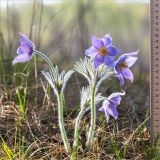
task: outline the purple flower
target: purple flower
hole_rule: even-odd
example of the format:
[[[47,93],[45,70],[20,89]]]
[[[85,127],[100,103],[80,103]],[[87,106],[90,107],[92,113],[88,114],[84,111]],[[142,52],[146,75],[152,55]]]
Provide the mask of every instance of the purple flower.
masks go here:
[[[103,63],[105,63],[107,66],[114,67],[115,63],[114,61],[114,57],[118,54],[121,53],[121,50],[112,45],[112,39],[110,35],[111,34],[108,34],[103,37],[105,38],[100,39],[95,36],[91,36],[92,42],[92,46],[90,48],[85,51],[85,55],[90,57],[94,59],[94,64],[95,68],[96,68]]]
[[[134,78],[133,74],[129,68],[134,65],[137,59],[138,59],[137,57],[139,50],[138,51],[126,54],[123,55],[119,57],[120,58],[116,61],[115,66],[116,77],[120,80],[121,87],[122,86],[124,85],[124,78],[129,79],[132,83]]]
[[[28,39],[26,35],[19,33],[20,39],[19,44],[18,42],[19,48],[18,47],[17,52],[18,56],[15,57],[12,63],[14,65],[16,63],[23,63],[28,61],[32,58],[33,52],[35,48],[34,44]]]
[[[106,118],[107,118],[107,122],[109,121],[109,117],[111,116],[115,119],[116,119],[118,118],[117,105],[119,105],[121,101],[121,96],[125,95],[125,94],[124,90],[121,94],[121,92],[117,92],[110,95],[107,99],[107,100],[104,101],[102,107],[98,109],[100,110],[98,111],[105,112]]]

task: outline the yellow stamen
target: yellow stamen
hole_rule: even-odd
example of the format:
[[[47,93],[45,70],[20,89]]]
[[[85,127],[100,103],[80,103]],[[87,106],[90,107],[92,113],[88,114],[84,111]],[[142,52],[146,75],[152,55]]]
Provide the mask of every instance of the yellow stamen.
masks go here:
[[[106,56],[108,53],[108,49],[105,47],[103,46],[99,48],[99,54],[102,56]]]
[[[125,61],[120,64],[119,65],[119,69],[122,70],[127,67],[127,63]]]

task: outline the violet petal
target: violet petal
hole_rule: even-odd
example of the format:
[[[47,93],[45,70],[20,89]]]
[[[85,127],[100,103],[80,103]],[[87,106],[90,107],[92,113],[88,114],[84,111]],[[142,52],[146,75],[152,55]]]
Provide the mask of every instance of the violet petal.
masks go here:
[[[115,65],[114,57],[112,56],[107,55],[106,57],[105,55],[104,61],[106,65],[110,67],[114,67]]]
[[[96,68],[104,62],[104,57],[99,55],[100,54],[97,54],[94,59],[94,67]]]
[[[124,78],[131,80],[132,83],[134,78],[133,74],[129,68],[126,68],[121,71],[123,76],[124,76]]]
[[[136,57],[129,57],[124,61],[126,62],[128,67],[130,67],[134,65],[138,58]]]
[[[85,55],[92,58],[96,58],[95,57],[98,53],[97,49],[93,46],[90,47],[90,48],[85,51]]]
[[[111,34],[108,34],[103,37],[105,38],[102,38],[102,39],[104,46],[108,47],[112,45],[112,39],[110,35]]]
[[[91,36],[92,44],[95,48],[99,49],[103,44],[102,40],[93,35]]]
[[[120,73],[119,72],[116,76],[119,80],[120,81],[120,85],[123,86],[124,84],[124,78],[122,74]]]
[[[117,48],[114,46],[110,46],[109,48],[108,46],[109,55],[111,56],[115,56],[121,53],[121,50]]]
[[[26,53],[25,54],[21,54],[15,57],[13,61],[12,62],[13,65],[17,63],[23,63],[28,61],[33,57]]]
[[[116,105],[114,105],[110,103],[108,107],[105,108],[106,112],[110,114],[108,115],[110,115],[115,119],[119,118],[118,117],[118,113],[117,110]]]

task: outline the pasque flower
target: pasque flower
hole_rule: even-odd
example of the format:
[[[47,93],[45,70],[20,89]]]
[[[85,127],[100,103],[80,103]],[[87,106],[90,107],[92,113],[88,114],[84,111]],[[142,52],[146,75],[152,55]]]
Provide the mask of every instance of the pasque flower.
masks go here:
[[[125,95],[125,94],[124,90],[123,92],[117,92],[110,95],[103,103],[103,104],[101,108],[99,108],[99,111],[104,112],[105,112],[106,118],[107,118],[107,122],[109,121],[109,117],[111,116],[115,119],[119,118],[118,117],[117,106],[120,104],[121,100],[121,96]]]
[[[19,33],[20,38],[19,43],[18,42],[19,48],[18,47],[17,52],[18,56],[14,58],[13,63],[12,61],[13,65],[16,63],[23,63],[28,61],[32,58],[33,52],[35,48],[34,44],[28,39],[26,35]]]
[[[116,78],[117,76],[120,81],[121,86],[125,85],[124,84],[124,78],[129,79],[132,83],[134,78],[133,74],[129,68],[134,65],[138,58],[137,57],[139,50],[138,51],[126,54],[123,54],[122,57],[121,55],[117,61],[116,60],[115,66]]]
[[[108,34],[103,37],[105,38],[100,39],[95,36],[91,36],[92,42],[92,46],[88,49],[85,51],[85,55],[89,57],[93,58],[94,62],[94,65],[96,69],[100,64],[104,63],[108,66],[110,67],[114,67],[115,63],[114,58],[117,54],[121,53],[121,50],[112,45],[112,39],[110,35],[111,34]]]

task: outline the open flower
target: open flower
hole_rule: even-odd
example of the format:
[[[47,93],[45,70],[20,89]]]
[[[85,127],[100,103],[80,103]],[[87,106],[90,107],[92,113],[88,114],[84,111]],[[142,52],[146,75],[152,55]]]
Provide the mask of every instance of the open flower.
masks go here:
[[[106,118],[107,118],[107,122],[109,121],[109,117],[111,116],[115,119],[116,119],[118,118],[117,105],[119,105],[121,101],[121,96],[125,95],[125,94],[124,90],[123,92],[117,92],[110,95],[103,103],[102,107],[98,109],[100,110],[98,111],[105,112]]]
[[[94,59],[94,65],[96,69],[100,64],[104,63],[108,66],[110,67],[114,67],[115,64],[114,60],[114,58],[117,54],[121,53],[121,50],[112,45],[112,39],[110,35],[111,34],[108,34],[103,37],[105,38],[100,39],[95,36],[93,36],[91,37],[92,41],[92,46],[88,49],[85,51],[85,55],[90,57]]]
[[[33,52],[35,48],[34,44],[28,39],[26,35],[19,33],[20,39],[19,44],[18,42],[19,48],[18,47],[17,52],[18,56],[14,58],[13,63],[12,61],[13,66],[15,63],[23,63],[28,61],[32,58]]]
[[[115,66],[116,78],[117,76],[120,81],[121,86],[125,85],[124,84],[124,78],[129,79],[132,83],[134,78],[133,74],[129,68],[134,65],[137,59],[138,59],[137,57],[139,50],[138,51],[126,54],[123,55],[119,57],[119,58],[116,62]]]

